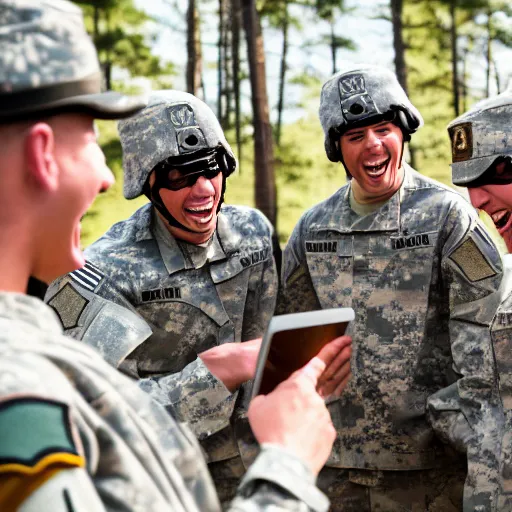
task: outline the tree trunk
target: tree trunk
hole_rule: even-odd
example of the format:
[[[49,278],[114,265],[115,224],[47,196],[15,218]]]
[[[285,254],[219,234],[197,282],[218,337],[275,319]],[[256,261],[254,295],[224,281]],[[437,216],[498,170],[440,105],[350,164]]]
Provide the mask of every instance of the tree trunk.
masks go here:
[[[241,123],[240,92],[240,38],[241,16],[241,11],[240,0],[232,0],[232,23],[231,25],[232,37],[231,41],[232,45],[232,68],[233,90],[235,109],[235,131],[236,137],[237,153],[239,164],[239,172],[242,173],[242,166]]]
[[[403,36],[403,25],[402,20],[403,0],[391,0],[390,3],[392,17],[393,33],[393,43],[395,54],[394,61],[396,73],[399,83],[407,94],[407,70],[405,60],[405,46]]]
[[[225,89],[224,87],[225,106],[223,124],[225,128],[231,127],[232,107],[232,87],[231,42],[231,29],[233,9],[232,0],[227,0],[227,4],[225,4],[224,23],[223,52],[224,74],[225,79],[224,82]]]
[[[492,11],[487,11],[487,31],[488,35],[486,51],[486,97],[490,97],[490,82],[491,76],[492,54],[491,50],[492,44],[492,36],[491,32],[492,28]]]
[[[189,0],[187,15],[187,69],[186,73],[187,85],[187,92],[197,96],[201,83],[202,61],[202,57],[200,37],[200,24],[199,15],[195,0]]]
[[[335,74],[337,70],[337,66],[336,59],[337,49],[335,33],[335,27],[334,14],[332,13],[330,18],[331,38],[331,43],[332,65],[332,72],[333,76]]]
[[[219,27],[218,31],[219,35],[218,42],[218,61],[217,65],[218,77],[217,105],[217,116],[220,123],[222,124],[223,118],[222,97],[224,88],[223,77],[223,44],[224,22],[224,0],[219,0]]]
[[[255,189],[255,205],[265,214],[276,229],[277,217],[276,188],[274,170],[274,161],[272,131],[269,116],[268,100],[266,85],[265,58],[263,40],[260,22],[254,0],[242,0],[244,29],[246,34],[252,98],[254,137]]]
[[[452,77],[453,103],[455,115],[457,118],[460,112],[459,85],[457,66],[458,57],[457,44],[457,38],[456,11],[456,4],[457,0],[451,0],[450,5],[450,9],[451,25],[450,29],[451,41],[452,65]]]
[[[276,131],[276,142],[277,146],[280,146],[281,137],[282,117],[284,106],[284,98],[285,82],[287,66],[288,38],[289,17],[288,16],[288,0],[284,0],[283,27],[282,25],[283,33],[283,41],[281,61],[280,72],[279,92],[278,109],[278,117]]]
[[[495,73],[495,78],[497,90],[497,94],[500,94],[501,92],[501,86],[499,72],[496,60],[493,59],[493,65]]]

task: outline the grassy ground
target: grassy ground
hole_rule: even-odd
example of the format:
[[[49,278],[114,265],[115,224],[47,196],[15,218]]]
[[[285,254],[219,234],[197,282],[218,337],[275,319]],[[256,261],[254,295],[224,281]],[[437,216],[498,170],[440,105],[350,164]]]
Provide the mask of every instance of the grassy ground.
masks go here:
[[[285,127],[283,134],[281,147],[276,150],[276,179],[278,190],[278,227],[281,243],[286,241],[298,219],[305,210],[332,194],[345,183],[345,173],[341,165],[330,163],[324,153],[323,134],[317,119],[312,116]],[[108,164],[116,176],[116,184],[106,193],[100,196],[82,222],[82,240],[84,247],[94,241],[114,223],[130,216],[138,207],[147,201],[144,197],[129,201],[122,196],[122,177],[121,148],[118,140],[115,122],[98,122],[100,133],[100,141],[107,157]],[[228,203],[254,206],[254,194],[253,147],[250,141],[243,146],[241,164],[241,169],[229,178],[227,188],[226,199]],[[423,162],[421,152],[417,158],[419,171],[446,184],[450,184],[450,169],[448,165],[448,155],[441,161]],[[447,137],[445,152],[449,152]]]

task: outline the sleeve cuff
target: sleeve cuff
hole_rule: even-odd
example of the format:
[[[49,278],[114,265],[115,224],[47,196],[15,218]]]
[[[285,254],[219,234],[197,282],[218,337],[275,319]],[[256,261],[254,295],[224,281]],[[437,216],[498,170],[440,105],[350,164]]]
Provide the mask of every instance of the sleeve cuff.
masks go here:
[[[316,512],[327,512],[329,508],[329,500],[316,486],[316,478],[303,461],[289,451],[279,446],[271,444],[262,444],[260,453],[245,475],[240,485],[240,490],[246,489],[259,480],[267,481],[280,487],[303,502],[312,510]]]

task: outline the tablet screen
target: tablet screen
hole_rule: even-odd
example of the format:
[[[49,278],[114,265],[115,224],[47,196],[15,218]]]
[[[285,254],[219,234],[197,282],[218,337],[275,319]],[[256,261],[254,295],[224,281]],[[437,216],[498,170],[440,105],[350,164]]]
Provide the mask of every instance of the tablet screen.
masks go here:
[[[349,322],[353,317],[353,311],[349,308],[339,308],[338,312],[343,311],[341,315],[335,317],[345,321],[331,322],[336,315],[330,316],[331,323],[323,323],[319,325],[307,325],[294,328],[290,328],[295,323],[302,323],[299,321],[293,322],[293,317],[301,315],[299,320],[303,320],[304,315],[308,315],[307,322],[312,323],[318,322],[319,315],[314,316],[314,312],[292,315],[284,315],[289,319],[287,328],[271,324],[262,344],[253,391],[253,397],[257,394],[266,394],[270,392],[280,383],[318,354],[322,347],[335,338],[343,335]],[[278,321],[285,318],[281,317],[273,317]],[[320,313],[325,315],[325,310]]]

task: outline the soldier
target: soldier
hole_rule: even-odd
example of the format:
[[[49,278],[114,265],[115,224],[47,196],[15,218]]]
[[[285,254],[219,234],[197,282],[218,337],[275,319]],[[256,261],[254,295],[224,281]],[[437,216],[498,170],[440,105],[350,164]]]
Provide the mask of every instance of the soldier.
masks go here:
[[[320,103],[320,119],[325,135],[325,150],[330,161],[341,161],[351,179],[328,199],[305,212],[295,228],[284,252],[282,297],[278,300],[278,313],[352,305],[357,315],[353,327],[352,380],[342,396],[328,406],[338,435],[326,467],[320,475],[319,486],[327,490],[335,510],[394,512],[400,510],[492,510],[496,503],[498,446],[502,412],[495,394],[496,374],[488,329],[500,297],[497,292],[502,276],[500,257],[470,205],[455,192],[419,174],[403,161],[404,142],[424,123],[392,72],[380,67],[364,67],[336,75],[323,85]]]
[[[0,0],[0,133],[2,144],[0,155],[0,235],[2,270],[0,281],[0,510],[10,512],[185,511],[220,511],[220,506],[196,441],[184,424],[179,424],[134,383],[107,364],[95,351],[64,336],[53,311],[38,299],[24,294],[30,275],[46,282],[85,264],[79,245],[80,219],[99,191],[107,189],[114,180],[95,137],[94,117],[113,119],[128,115],[145,105],[140,99],[130,99],[117,93],[100,93],[100,71],[95,49],[84,28],[80,9],[65,0]],[[255,435],[262,444],[261,454],[244,478],[230,510],[327,510],[328,502],[314,485],[315,475],[327,458],[335,434],[326,408],[315,388],[324,396],[335,389],[338,370],[349,356],[346,336],[331,343],[305,367],[265,397],[257,397],[248,411]],[[128,309],[108,303],[109,314],[119,315],[127,331],[137,330],[141,319]]]
[[[244,469],[230,422],[240,385],[252,377],[260,342],[239,343],[261,337],[274,311],[277,288],[277,279],[271,244],[271,225],[259,211],[246,207],[223,205],[226,180],[236,167],[236,160],[218,122],[210,108],[192,95],[178,91],[160,91],[152,94],[145,109],[118,125],[123,150],[124,194],[129,200],[144,194],[151,200],[128,219],[117,224],[85,251],[87,265],[53,283],[46,296],[47,303],[56,310],[67,334],[96,347],[111,364],[139,380],[139,385],[170,410],[180,421],[187,421],[207,452],[211,472],[223,501],[232,497]],[[138,315],[142,321],[141,329],[128,331],[122,319],[110,313],[110,304],[122,306]]]
[[[512,114],[512,91],[510,87],[504,93],[482,101],[450,123],[448,127],[452,150],[452,183],[468,188],[472,205],[487,212],[507,245],[508,250],[512,252],[512,142],[510,138],[510,122]],[[503,257],[505,269],[501,292],[503,298],[492,324],[491,331],[499,376],[499,389],[506,416],[506,427],[502,447],[501,473],[503,489],[499,510],[512,510],[512,365],[510,356],[512,345],[512,257],[509,253]]]
[[[468,188],[470,199],[474,207],[485,211],[492,219],[498,231],[505,241],[509,252],[512,252],[512,144],[509,133],[509,127],[512,110],[512,88],[497,96],[480,102],[467,112],[450,123],[448,127],[452,148],[452,179],[454,184]]]

